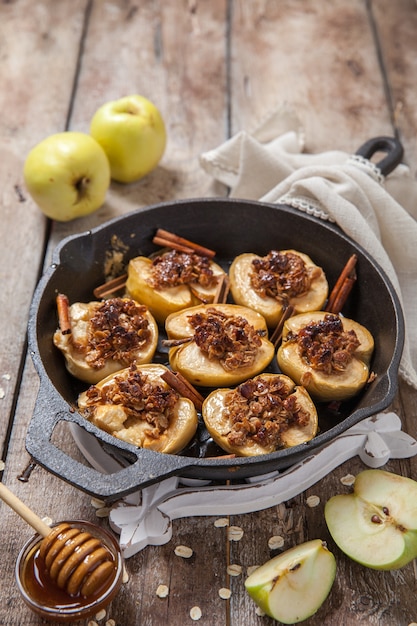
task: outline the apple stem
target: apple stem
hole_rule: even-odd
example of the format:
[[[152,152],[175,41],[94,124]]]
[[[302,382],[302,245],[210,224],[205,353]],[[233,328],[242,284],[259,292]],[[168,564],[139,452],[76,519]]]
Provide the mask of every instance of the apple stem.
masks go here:
[[[78,196],[77,202],[81,200],[85,195],[87,190],[90,183],[90,178],[85,176],[76,181],[75,186]]]

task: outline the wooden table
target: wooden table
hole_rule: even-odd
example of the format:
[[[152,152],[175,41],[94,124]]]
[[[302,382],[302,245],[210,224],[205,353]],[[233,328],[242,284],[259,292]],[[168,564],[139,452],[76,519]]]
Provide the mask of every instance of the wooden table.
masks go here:
[[[42,517],[97,519],[90,497],[37,466],[26,483],[17,479],[30,460],[25,448],[25,438],[38,390],[38,378],[27,352],[26,331],[32,292],[56,244],[66,235],[80,232],[136,208],[170,199],[227,195],[227,191],[201,170],[198,159],[200,153],[215,147],[241,129],[251,130],[274,108],[286,101],[298,114],[305,129],[309,153],[336,148],[352,152],[370,136],[398,134],[405,147],[405,159],[414,173],[417,168],[417,7],[414,0],[335,0],[326,3],[313,0],[178,0],[127,2],[120,0],[73,0],[69,2],[17,0],[0,4],[1,140],[1,234],[0,257],[1,293],[0,321],[1,455],[6,464],[2,480]],[[243,584],[247,568],[271,558],[267,542],[272,535],[284,535],[286,548],[310,538],[329,539],[323,516],[324,501],[339,489],[341,476],[358,473],[364,466],[358,457],[345,463],[306,492],[281,505],[259,512],[232,517],[228,522],[245,530],[241,542],[227,542],[226,533],[213,525],[214,517],[196,517],[175,521],[171,543],[158,547],[148,547],[127,561],[128,580],[106,616],[119,626],[191,624],[190,609],[196,605],[202,609],[201,625],[270,625],[274,620],[257,615]],[[170,141],[161,165],[141,182],[125,186],[113,183],[103,208],[92,216],[67,223],[48,222],[25,191],[22,174],[23,161],[30,148],[49,134],[68,129],[88,132],[90,118],[101,103],[129,93],[141,93],[157,103],[166,121]],[[416,571],[412,564],[397,572],[376,572],[353,563],[335,549],[338,565],[337,579],[328,600],[308,624],[325,626],[360,624],[387,626],[406,626],[417,621]],[[42,623],[24,607],[14,583],[14,564],[19,548],[33,532],[12,512],[0,504],[2,571],[0,594],[0,624],[25,626]],[[402,417],[404,430],[416,438],[416,393],[402,382],[392,408]],[[417,460],[390,461],[386,468],[417,479]],[[172,551],[177,544],[189,545],[195,552],[191,560],[179,559]],[[242,564],[244,573],[237,577],[227,576],[227,563]],[[159,584],[169,585],[170,595],[162,600],[155,595]],[[318,494],[321,503],[315,508],[306,507],[306,498]],[[220,587],[231,588],[230,601],[218,597]]]

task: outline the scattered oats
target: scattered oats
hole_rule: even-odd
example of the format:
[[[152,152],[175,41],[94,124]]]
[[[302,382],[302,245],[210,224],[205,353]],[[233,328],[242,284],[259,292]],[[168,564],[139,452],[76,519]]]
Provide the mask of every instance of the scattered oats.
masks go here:
[[[123,572],[122,583],[126,584],[129,580],[129,575],[125,566],[123,568]]]
[[[189,558],[193,555],[193,551],[190,547],[182,545],[180,545],[175,548],[174,553],[178,556],[184,558]]]
[[[355,480],[355,476],[351,474],[346,474],[348,475],[343,476],[340,480],[341,483],[346,486],[350,486],[354,484]]]
[[[231,576],[239,576],[242,572],[242,566],[237,564],[230,564],[227,568],[227,573]]]
[[[96,509],[100,509],[105,507],[105,501],[102,500],[97,498],[92,498],[91,501],[91,505]]]
[[[229,522],[228,518],[219,518],[214,521],[214,526],[219,528],[229,526]]]
[[[231,596],[231,590],[227,588],[221,588],[218,593],[221,599],[229,599]]]
[[[106,616],[106,611],[105,609],[101,609],[95,616],[95,618],[98,622],[99,621],[103,620]]]
[[[264,616],[266,615],[264,611],[258,606],[257,606],[255,610],[255,613],[259,616]]]
[[[45,516],[47,517],[43,517],[42,520],[46,525],[51,526],[53,522],[53,520],[49,517]]]
[[[308,497],[306,501],[307,505],[311,508],[313,508],[319,505],[320,501],[320,497],[316,495],[312,495]]]
[[[268,547],[272,550],[278,549],[284,546],[284,539],[282,536],[276,535],[278,536],[272,536],[268,541]]]
[[[229,527],[228,528],[228,539],[231,541],[238,541],[242,539],[244,533],[243,529],[237,526],[231,526]]]
[[[99,518],[104,518],[109,516],[110,512],[110,507],[101,507],[103,508],[96,509],[96,516]]]
[[[116,626],[116,623],[114,619],[110,619],[106,621],[105,626]]]
[[[5,393],[4,389],[0,387],[0,399],[3,399],[5,397]]]
[[[252,565],[254,566],[249,566],[247,569],[247,575],[250,576],[253,572],[259,568],[259,565]]]
[[[190,612],[190,616],[192,620],[197,621],[202,618],[202,612],[200,608],[201,607],[195,606],[191,608]]]
[[[5,464],[3,460],[0,460],[0,471],[3,471],[5,468]]]
[[[159,598],[164,598],[168,596],[169,594],[169,589],[167,585],[161,584],[160,584],[157,589],[156,594]]]

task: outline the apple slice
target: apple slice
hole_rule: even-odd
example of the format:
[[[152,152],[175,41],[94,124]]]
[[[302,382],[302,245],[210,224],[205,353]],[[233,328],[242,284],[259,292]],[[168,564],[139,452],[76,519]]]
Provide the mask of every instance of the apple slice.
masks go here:
[[[369,469],[362,472],[356,477],[353,494],[332,496],[325,505],[325,519],[330,532],[335,542],[344,553],[354,560],[369,568],[383,570],[399,569],[417,557],[417,481],[383,470]]]
[[[327,597],[332,587],[336,573],[336,561],[334,556],[327,548],[325,543],[318,538],[298,545],[273,558],[257,569],[246,579],[245,586],[250,596],[267,615],[285,624],[294,624],[302,621],[315,614]]]

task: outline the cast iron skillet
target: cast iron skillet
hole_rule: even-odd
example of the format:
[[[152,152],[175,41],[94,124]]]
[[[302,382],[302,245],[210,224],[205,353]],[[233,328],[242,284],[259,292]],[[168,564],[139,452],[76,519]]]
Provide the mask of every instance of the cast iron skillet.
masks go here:
[[[215,481],[240,480],[288,467],[306,458],[317,448],[329,442],[359,421],[386,408],[391,403],[397,388],[397,376],[404,338],[403,317],[398,299],[388,278],[370,255],[332,224],[317,219],[285,205],[272,205],[249,201],[218,198],[174,201],[148,207],[110,221],[92,230],[64,239],[54,252],[52,263],[37,286],[30,310],[29,331],[30,352],[40,378],[40,389],[26,439],[26,449],[38,464],[87,493],[112,500],[173,475]],[[159,226],[217,251],[216,260],[226,268],[237,254],[249,251],[264,255],[272,249],[293,248],[306,253],[325,270],[331,288],[352,252],[358,255],[358,280],[343,313],[366,326],[374,336],[376,347],[371,367],[377,378],[358,396],[335,411],[328,406],[319,406],[320,432],[311,442],[258,457],[248,458],[208,458],[222,453],[210,440],[202,427],[195,441],[180,455],[168,455],[138,448],[118,440],[86,421],[76,410],[77,394],[86,387],[67,373],[61,353],[53,346],[52,337],[57,326],[56,297],[58,292],[67,293],[70,302],[93,300],[93,288],[104,282],[104,270],[109,252],[116,247],[125,249],[124,262],[137,255],[148,255],[156,250],[151,239]],[[53,431],[60,421],[75,423],[97,438],[107,452],[125,460],[125,467],[111,474],[104,474],[73,459],[51,442]],[[357,152],[369,159],[375,151],[384,151],[388,154],[379,165],[385,175],[395,168],[402,158],[402,146],[393,138],[378,138],[367,143]],[[167,363],[167,354],[160,350],[156,360]],[[278,371],[274,360],[271,371]]]

